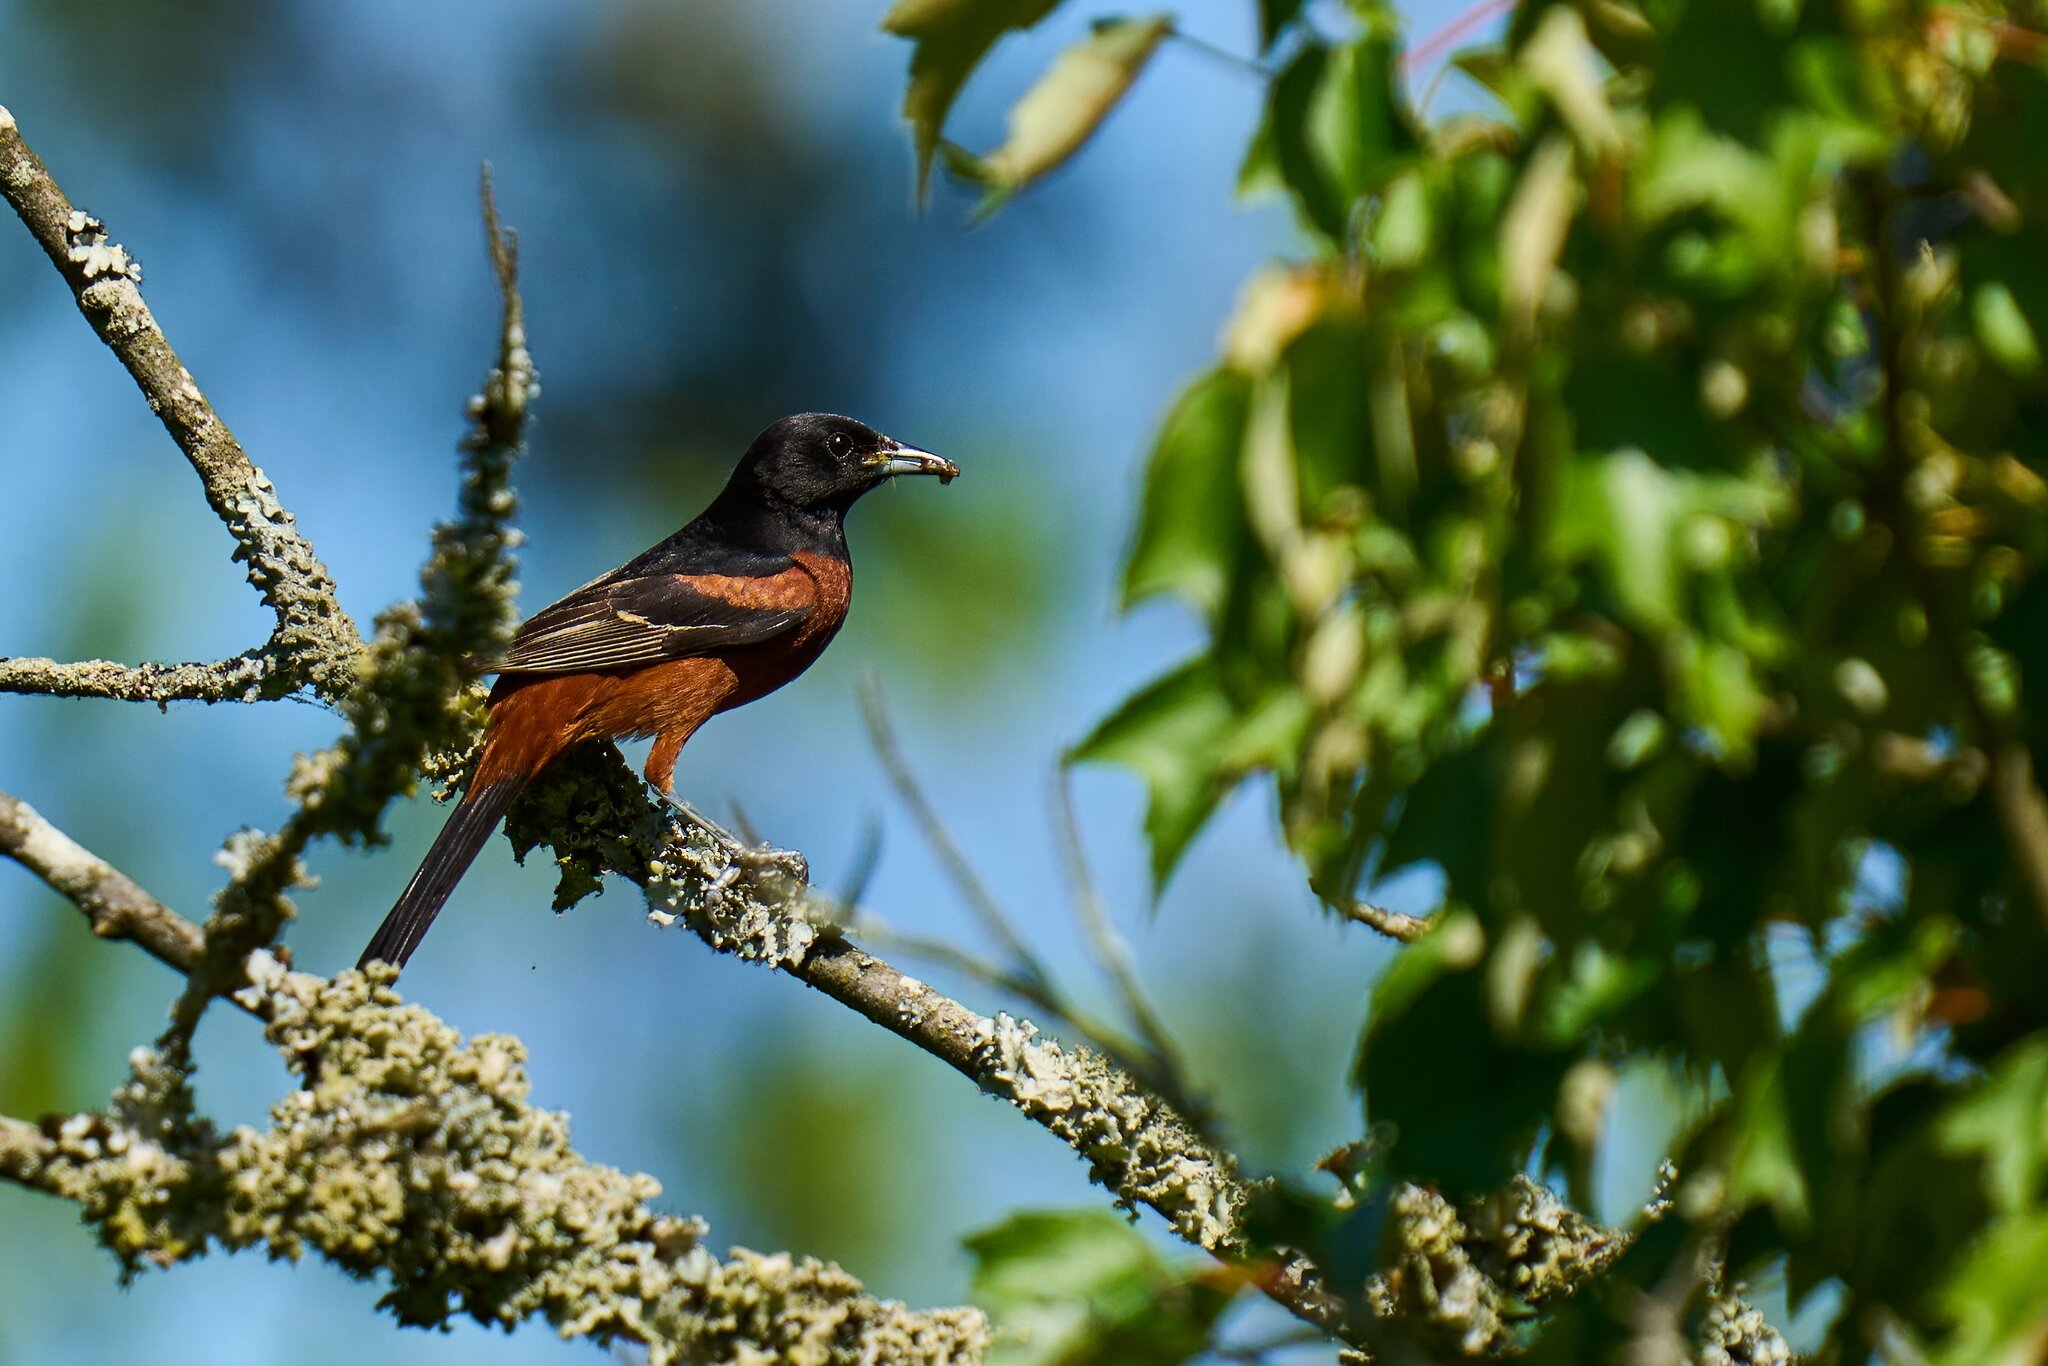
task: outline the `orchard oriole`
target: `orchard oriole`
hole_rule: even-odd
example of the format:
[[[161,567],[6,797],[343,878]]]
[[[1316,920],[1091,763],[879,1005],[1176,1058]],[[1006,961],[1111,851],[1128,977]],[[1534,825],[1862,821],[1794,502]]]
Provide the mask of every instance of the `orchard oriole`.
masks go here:
[[[755,439],[718,497],[696,519],[643,554],[538,612],[517,630],[489,698],[487,728],[470,784],[420,866],[360,959],[404,965],[480,849],[525,785],[564,751],[589,739],[655,738],[644,775],[662,794],[673,796],[674,766],[686,741],[710,716],[757,699],[797,677],[820,655],[845,619],[852,579],[843,519],[856,499],[896,474],[932,474],[949,483],[960,471],[951,461],[904,446],[851,419],[804,413],[775,422]]]

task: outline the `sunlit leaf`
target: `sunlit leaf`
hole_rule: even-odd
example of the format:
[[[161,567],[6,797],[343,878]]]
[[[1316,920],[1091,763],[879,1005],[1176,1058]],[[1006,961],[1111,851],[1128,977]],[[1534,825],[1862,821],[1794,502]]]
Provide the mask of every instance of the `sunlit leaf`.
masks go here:
[[[1208,1350],[1211,1329],[1231,1296],[1201,1277],[1197,1268],[1170,1264],[1130,1222],[1107,1208],[1069,1211],[1026,1211],[964,1241],[977,1262],[972,1282],[975,1299],[992,1313],[1000,1335],[991,1361],[1003,1366],[1172,1366]]]
[[[1554,135],[1544,141],[1522,175],[1500,224],[1501,288],[1504,311],[1524,327],[1532,323],[1548,293],[1576,207],[1577,188],[1570,145]]]
[[[1210,663],[1197,659],[1158,680],[1127,700],[1071,752],[1076,761],[1113,763],[1136,772],[1147,784],[1149,799],[1145,825],[1151,848],[1154,886],[1163,886],[1191,840],[1229,789],[1243,774],[1228,769],[1226,753],[1239,719]]]
[[[916,156],[918,195],[924,197],[946,117],[969,75],[999,38],[1009,31],[1031,28],[1057,7],[1059,0],[898,0],[881,21],[883,29],[914,42],[902,113],[911,125]]]
[[[1148,462],[1137,534],[1125,571],[1124,600],[1130,605],[1164,593],[1176,594],[1210,616],[1220,611],[1246,537],[1237,466],[1248,401],[1249,382],[1237,371],[1216,370],[1187,390],[1170,414]]]
[[[1535,32],[1519,53],[1519,63],[1536,85],[1550,97],[1582,146],[1595,153],[1611,152],[1620,141],[1620,132],[1602,84],[1599,56],[1590,44],[1581,12],[1569,6],[1557,6],[1546,10]]]
[[[2042,357],[2036,333],[2007,286],[1995,282],[1979,286],[1972,296],[1972,312],[1977,334],[1986,350],[2001,367],[2021,378],[2029,377],[2040,370]]]
[[[983,211],[994,208],[1013,193],[1061,165],[1085,143],[1130,88],[1161,41],[1172,29],[1172,16],[1163,14],[1140,18],[1103,21],[1088,38],[1062,52],[1047,73],[1011,110],[1008,140],[980,160],[977,174],[991,189]]]
[[[2017,1214],[2043,1198],[2048,1177],[2048,1038],[2037,1038],[2016,1046],[2009,1056],[2000,1059],[1979,1091],[1953,1106],[1941,1125],[1942,1141],[1950,1150],[1980,1154],[1986,1165],[1988,1192],[1998,1210]]]

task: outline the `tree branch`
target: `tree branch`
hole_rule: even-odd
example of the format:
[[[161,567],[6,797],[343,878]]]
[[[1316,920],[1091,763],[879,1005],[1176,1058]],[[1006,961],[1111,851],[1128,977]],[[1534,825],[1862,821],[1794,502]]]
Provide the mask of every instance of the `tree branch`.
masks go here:
[[[1145,1043],[1150,1081],[1206,1133],[1211,1132],[1209,1109],[1188,1082],[1186,1068],[1176,1043],[1139,980],[1127,944],[1112,923],[1091,870],[1072,798],[1070,770],[1063,764],[1054,775],[1053,813],[1056,841],[1074,909],[1099,968],[1111,982]]]
[[[178,1075],[146,1048],[107,1113],[76,1115],[44,1131],[0,1116],[0,1178],[72,1201],[129,1271],[192,1259],[216,1242],[231,1251],[260,1246],[279,1259],[315,1252],[359,1279],[390,1273],[386,1303],[404,1323],[443,1326],[457,1313],[504,1328],[540,1315],[568,1336],[646,1348],[652,1365],[760,1360],[936,1366],[977,1361],[989,1338],[985,1318],[973,1309],[915,1312],[871,1296],[835,1265],[735,1249],[723,1262],[705,1250],[702,1220],[656,1213],[648,1203],[661,1192],[654,1179],[588,1162],[570,1146],[566,1117],[531,1107],[518,1042],[489,1035],[469,1040],[390,990],[388,969],[322,982],[258,954],[244,997],[268,1021],[266,1034],[306,1083],[274,1105],[268,1131],[242,1125],[223,1138],[206,1126],[165,1122],[163,1095]]]
[[[55,1152],[55,1144],[44,1136],[37,1127],[20,1120],[0,1115],[0,1178],[22,1185],[33,1184],[42,1167]]]
[[[25,802],[0,791],[0,854],[16,861],[80,908],[97,937],[135,942],[160,961],[187,972],[203,950],[204,938],[198,927],[164,906],[133,880],[65,835]]]
[[[216,662],[152,663],[130,666],[104,660],[64,662],[34,657],[0,658],[0,692],[157,703],[184,700],[216,702],[264,700],[274,683],[276,660],[261,649]]]
[[[858,689],[860,707],[870,740],[887,778],[909,811],[950,880],[970,908],[1017,968],[1017,975],[1050,987],[1050,977],[958,845],[916,779],[895,738],[878,681],[871,674],[863,678]]]
[[[362,640],[352,620],[340,607],[329,575],[264,477],[217,414],[162,332],[139,291],[140,265],[108,237],[101,222],[75,208],[22,138],[13,115],[0,106],[0,191],[67,282],[83,315],[132,376],[149,404],[200,477],[208,503],[234,536],[237,558],[247,561],[249,578],[278,621],[269,641],[258,650],[216,664],[156,665],[127,669],[100,660],[69,666],[46,660],[0,660],[0,690],[161,702],[180,699],[252,701],[306,691],[333,698],[343,690]]]
[[[314,839],[330,836],[355,845],[380,843],[383,814],[396,797],[414,790],[422,767],[446,774],[458,770],[481,728],[484,709],[474,661],[500,655],[515,626],[516,497],[510,480],[539,383],[525,340],[515,238],[499,221],[488,167],[483,168],[480,189],[486,239],[501,292],[497,361],[466,408],[472,424],[462,443],[462,476],[456,517],[436,525],[420,579],[420,598],[380,613],[374,638],[360,653],[346,691],[336,700],[348,727],[334,746],[298,760],[287,788],[297,807],[278,835],[240,832],[223,852],[236,874],[221,892],[205,929],[209,949],[193,966],[163,1044],[179,1057],[211,1001],[243,985],[243,962],[258,947],[273,944],[294,912],[288,893],[308,880],[299,858]]]
[[[1251,1269],[1258,1287],[1299,1317],[1334,1335],[1345,1335],[1345,1305],[1328,1290],[1320,1270],[1300,1254],[1259,1249],[1247,1228],[1259,1186],[1239,1176],[1235,1157],[1209,1144],[1181,1114],[1122,1070],[1087,1049],[1069,1050],[1009,1015],[982,1016],[848,941],[836,928],[807,918],[805,887],[788,874],[788,863],[748,850],[715,826],[686,819],[672,807],[653,800],[610,745],[588,745],[556,762],[524,795],[508,816],[507,833],[521,855],[545,845],[563,871],[557,906],[566,907],[612,872],[645,888],[651,917],[661,923],[681,922],[717,951],[778,968],[944,1062],[1060,1138],[1089,1162],[1091,1176],[1128,1207],[1144,1204],[1161,1214],[1179,1237],[1227,1262]]]
[[[1349,919],[1367,926],[1388,937],[1404,943],[1411,943],[1421,938],[1434,923],[1434,916],[1418,916],[1389,909],[1357,899],[1348,899],[1337,903],[1337,909]]]

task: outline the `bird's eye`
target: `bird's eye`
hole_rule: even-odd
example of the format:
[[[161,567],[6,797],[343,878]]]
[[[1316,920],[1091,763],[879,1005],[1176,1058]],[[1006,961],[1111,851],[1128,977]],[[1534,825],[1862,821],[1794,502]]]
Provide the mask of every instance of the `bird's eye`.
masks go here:
[[[851,440],[845,433],[834,433],[827,438],[827,451],[835,458],[844,459],[851,453]]]

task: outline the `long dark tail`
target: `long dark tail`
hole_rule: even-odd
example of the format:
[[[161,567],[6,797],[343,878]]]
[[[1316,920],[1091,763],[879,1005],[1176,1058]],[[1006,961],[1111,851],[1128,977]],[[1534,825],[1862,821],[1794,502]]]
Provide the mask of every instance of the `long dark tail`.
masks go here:
[[[475,785],[461,799],[411,880],[374,935],[359,961],[359,968],[379,959],[402,968],[427,932],[453,890],[525,784],[524,774]]]

